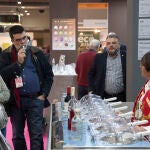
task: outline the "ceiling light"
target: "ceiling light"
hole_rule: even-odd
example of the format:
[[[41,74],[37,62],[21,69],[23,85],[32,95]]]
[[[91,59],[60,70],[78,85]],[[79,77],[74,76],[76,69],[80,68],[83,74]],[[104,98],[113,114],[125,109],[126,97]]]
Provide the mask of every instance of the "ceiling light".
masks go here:
[[[29,16],[30,14],[31,13],[27,13],[25,14]]]
[[[100,30],[96,29],[93,31],[96,33],[100,32]]]
[[[83,36],[83,32],[79,32],[81,33],[78,35]]]
[[[17,2],[19,6],[20,5],[23,3],[20,1]]]

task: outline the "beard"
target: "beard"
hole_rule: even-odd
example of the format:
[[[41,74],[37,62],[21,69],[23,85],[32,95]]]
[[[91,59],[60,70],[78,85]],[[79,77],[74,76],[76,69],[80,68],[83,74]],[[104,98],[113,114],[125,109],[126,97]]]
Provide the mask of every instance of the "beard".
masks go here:
[[[117,56],[118,49],[113,49],[108,51],[107,51],[110,57],[111,56],[112,57]]]

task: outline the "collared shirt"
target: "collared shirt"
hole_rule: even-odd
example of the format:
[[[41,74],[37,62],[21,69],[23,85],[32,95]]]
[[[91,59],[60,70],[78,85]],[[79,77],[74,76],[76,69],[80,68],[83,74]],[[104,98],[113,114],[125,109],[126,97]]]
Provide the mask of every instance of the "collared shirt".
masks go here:
[[[124,90],[123,79],[122,66],[121,61],[120,52],[119,50],[116,57],[110,57],[108,54],[107,61],[106,73],[105,84],[105,92],[109,94],[117,94],[123,91]]]
[[[28,50],[26,50],[26,54],[27,56],[25,61],[24,68],[23,68],[21,76],[23,81],[23,87],[19,88],[20,94],[20,95],[23,94],[32,94],[36,93],[40,91],[40,84],[38,75],[36,71],[36,69],[32,61],[31,56],[31,52]]]

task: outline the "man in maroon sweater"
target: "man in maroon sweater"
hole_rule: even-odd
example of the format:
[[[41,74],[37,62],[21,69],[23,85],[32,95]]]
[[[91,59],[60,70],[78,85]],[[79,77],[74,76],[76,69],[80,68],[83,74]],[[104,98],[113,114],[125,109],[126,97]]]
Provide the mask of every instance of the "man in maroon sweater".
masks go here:
[[[94,40],[91,40],[90,44],[89,49],[84,52],[83,52],[79,55],[77,59],[76,64],[75,70],[77,74],[78,91],[78,99],[81,99],[84,95],[88,94],[88,78],[87,78],[89,70],[93,62],[94,58],[97,53],[97,51],[100,45],[100,41],[96,39],[92,39]]]

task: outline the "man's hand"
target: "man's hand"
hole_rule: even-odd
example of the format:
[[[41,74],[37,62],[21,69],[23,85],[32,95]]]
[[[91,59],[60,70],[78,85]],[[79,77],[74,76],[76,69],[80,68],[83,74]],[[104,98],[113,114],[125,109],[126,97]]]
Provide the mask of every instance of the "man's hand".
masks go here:
[[[21,48],[18,52],[18,63],[23,64],[24,61],[26,56],[26,52],[24,48]]]
[[[45,101],[45,99],[44,95],[41,95],[37,97],[39,99],[43,101],[44,99]]]
[[[89,91],[88,94],[89,95],[93,93],[93,91]]]
[[[141,126],[134,126],[134,131],[137,132],[142,132],[147,130],[143,127]]]

